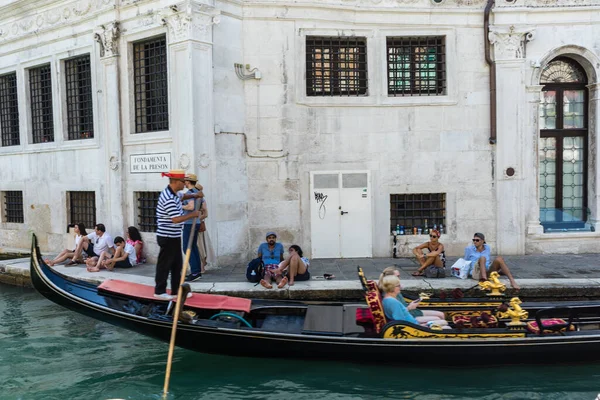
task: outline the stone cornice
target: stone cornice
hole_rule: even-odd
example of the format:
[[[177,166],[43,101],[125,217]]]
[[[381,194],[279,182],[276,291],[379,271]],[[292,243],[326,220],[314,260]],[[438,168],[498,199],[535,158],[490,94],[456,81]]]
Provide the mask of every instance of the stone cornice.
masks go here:
[[[18,39],[32,34],[36,34],[62,26],[71,25],[79,20],[90,18],[95,14],[102,11],[112,9],[114,5],[114,0],[78,0],[74,1],[64,2],[59,6],[48,8],[37,8],[23,12],[11,21],[0,24],[0,43]]]

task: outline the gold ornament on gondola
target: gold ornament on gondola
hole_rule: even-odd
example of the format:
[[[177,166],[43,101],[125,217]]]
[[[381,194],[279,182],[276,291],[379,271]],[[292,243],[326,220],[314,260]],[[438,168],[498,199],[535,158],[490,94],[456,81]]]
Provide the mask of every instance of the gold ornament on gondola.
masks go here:
[[[510,326],[522,326],[526,324],[522,320],[528,319],[528,312],[522,309],[520,305],[523,302],[517,297],[513,297],[510,301],[508,310],[505,312],[498,312],[498,317],[503,319],[510,318],[511,322],[506,325]]]
[[[481,290],[491,290],[491,292],[486,294],[489,296],[503,296],[503,292],[506,290],[506,286],[499,280],[499,274],[495,271],[490,273],[488,281],[480,282],[479,286]]]

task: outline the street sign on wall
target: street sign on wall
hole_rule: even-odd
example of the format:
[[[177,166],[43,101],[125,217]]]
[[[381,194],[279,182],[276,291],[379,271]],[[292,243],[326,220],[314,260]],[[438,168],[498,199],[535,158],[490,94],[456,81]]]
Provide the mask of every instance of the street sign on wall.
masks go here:
[[[171,168],[171,153],[154,153],[150,154],[134,154],[130,155],[130,173],[151,173],[168,172]]]

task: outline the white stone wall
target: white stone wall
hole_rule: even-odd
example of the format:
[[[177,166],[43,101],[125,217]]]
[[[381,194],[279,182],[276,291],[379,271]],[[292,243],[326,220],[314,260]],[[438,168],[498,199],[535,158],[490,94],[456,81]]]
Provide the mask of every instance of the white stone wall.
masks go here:
[[[509,34],[534,35],[517,56],[499,38],[491,48],[498,63],[498,142],[490,145],[489,74],[484,56],[483,1],[314,0],[300,3],[285,1],[165,1],[123,0],[117,7],[112,0],[44,1],[17,1],[0,4],[0,74],[16,71],[18,80],[21,146],[0,147],[0,190],[23,190],[25,224],[0,223],[0,248],[28,248],[29,232],[39,233],[43,250],[63,248],[68,218],[66,192],[70,190],[96,190],[97,219],[115,236],[136,221],[135,191],[161,191],[167,183],[157,174],[129,174],[129,155],[170,152],[173,166],[197,173],[206,191],[209,208],[208,230],[221,264],[246,262],[269,230],[276,230],[284,243],[299,243],[310,256],[311,244],[309,192],[311,171],[342,170],[370,170],[372,179],[373,257],[390,256],[390,193],[446,193],[446,234],[442,239],[449,254],[459,255],[475,230],[485,232],[492,247],[505,254],[594,251],[588,247],[599,238],[597,232],[543,235],[539,225],[537,191],[537,104],[540,69],[557,55],[573,56],[585,67],[590,81],[589,206],[596,225],[600,198],[597,168],[597,84],[599,37],[598,7],[588,0],[529,0],[521,5],[498,0],[492,15],[492,29],[504,40]],[[367,37],[369,96],[356,97],[307,97],[305,85],[305,35],[342,36],[354,35]],[[387,97],[385,36],[417,36],[442,34],[446,39],[447,95],[428,97]],[[161,34],[167,35],[168,50],[170,130],[141,134],[133,133],[132,42]],[[95,127],[95,139],[67,141],[64,124],[64,90],[61,85],[62,60],[83,53],[91,53]],[[26,69],[50,62],[52,66],[55,143],[31,144]],[[93,33],[111,33],[117,21],[119,32],[114,49],[103,56]],[[259,69],[262,79],[239,80],[232,65],[236,63]],[[143,233],[150,261],[158,252],[153,233]],[[404,237],[399,246],[405,256],[420,238]],[[517,172],[511,178],[504,173],[509,166]],[[182,24],[190,14],[192,25]]]

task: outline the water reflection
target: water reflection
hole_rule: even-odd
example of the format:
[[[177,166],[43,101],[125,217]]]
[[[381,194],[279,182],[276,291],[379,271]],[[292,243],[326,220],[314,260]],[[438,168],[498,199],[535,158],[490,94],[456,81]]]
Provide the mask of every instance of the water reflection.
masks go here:
[[[172,373],[170,399],[305,399],[309,400],[366,399],[502,399],[587,400],[594,399],[600,389],[600,365],[540,366],[529,367],[519,366],[496,368],[436,368],[434,359],[431,368],[411,368],[388,365],[365,365],[349,363],[275,359],[256,359],[207,355],[176,349]],[[0,285],[0,307],[2,314],[0,340],[0,376],[2,380],[0,399],[21,399],[34,400],[59,399],[82,400],[120,398],[131,399],[161,399],[168,345],[71,312],[47,301],[32,291]],[[18,304],[18,315],[5,313],[9,304]],[[271,348],[269,352],[282,352],[286,349]],[[27,334],[12,334],[23,331]]]

